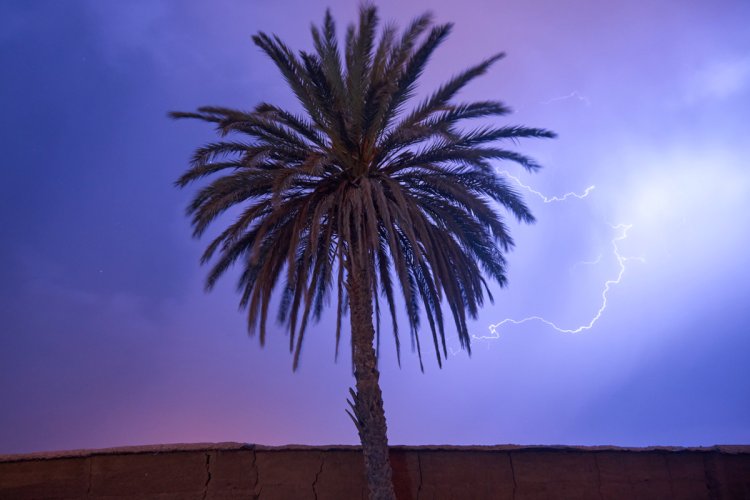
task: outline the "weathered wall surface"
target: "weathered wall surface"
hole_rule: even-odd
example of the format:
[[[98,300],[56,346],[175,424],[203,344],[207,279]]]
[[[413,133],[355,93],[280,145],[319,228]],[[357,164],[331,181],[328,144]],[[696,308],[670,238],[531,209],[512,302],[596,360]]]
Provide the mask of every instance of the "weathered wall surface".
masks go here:
[[[724,446],[708,448],[658,448],[632,449],[605,447],[538,447],[498,446],[494,447],[392,447],[391,454],[397,496],[404,499],[750,499],[750,446]],[[231,443],[218,444],[157,446],[24,455],[0,456],[0,499],[101,498],[216,499],[249,498],[265,500],[366,498],[362,459],[357,447],[309,447],[295,446],[275,448]]]

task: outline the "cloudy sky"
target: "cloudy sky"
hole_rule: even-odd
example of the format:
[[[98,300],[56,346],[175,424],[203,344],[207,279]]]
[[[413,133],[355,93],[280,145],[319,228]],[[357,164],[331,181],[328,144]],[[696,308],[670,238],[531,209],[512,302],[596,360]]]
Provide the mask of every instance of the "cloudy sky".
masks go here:
[[[750,30],[750,4],[741,0],[618,2],[532,0],[443,2],[382,0],[381,15],[402,25],[429,8],[440,22],[455,21],[454,33],[436,54],[420,86],[425,93],[463,68],[503,49],[509,55],[463,93],[461,99],[501,99],[516,110],[505,122],[545,127],[560,133],[557,140],[519,144],[546,167],[532,176],[512,165],[497,163],[497,171],[518,183],[539,222],[513,228],[517,246],[510,256],[510,283],[472,324],[475,352],[468,358],[451,336],[452,354],[442,370],[429,355],[422,375],[415,356],[405,355],[399,369],[390,337],[384,339],[380,370],[392,444],[536,444],[703,445],[750,442],[750,327],[746,325],[750,291],[750,169]],[[353,384],[348,358],[335,362],[331,314],[307,335],[300,369],[294,374],[283,329],[275,328],[265,349],[247,335],[231,275],[205,295],[199,257],[206,242],[193,240],[184,209],[192,193],[172,187],[195,147],[214,138],[206,124],[168,121],[165,113],[209,104],[249,108],[261,101],[296,106],[273,66],[249,40],[259,29],[277,34],[295,48],[310,48],[309,26],[330,6],[341,27],[356,16],[356,3],[342,0],[72,1],[7,0],[0,3],[0,143],[2,147],[0,190],[0,453],[174,442],[237,441],[267,444],[357,443],[356,432],[344,411],[347,388]]]

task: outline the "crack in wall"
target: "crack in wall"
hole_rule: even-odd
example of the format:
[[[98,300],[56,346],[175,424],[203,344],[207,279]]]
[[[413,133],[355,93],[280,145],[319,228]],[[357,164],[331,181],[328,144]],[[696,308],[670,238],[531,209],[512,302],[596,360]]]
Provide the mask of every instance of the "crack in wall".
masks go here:
[[[212,477],[210,468],[211,460],[211,453],[207,451],[206,456],[206,471],[207,477],[204,485],[204,489],[202,497],[203,500],[207,499],[208,487]]]
[[[260,486],[259,473],[257,466],[257,453],[255,449],[254,444],[252,450],[252,461],[250,469],[251,469],[251,473],[254,473],[254,493],[255,491],[254,497],[256,500],[260,498],[260,495],[262,490],[262,486]]]
[[[419,479],[416,497],[419,500],[420,497],[423,484],[423,474],[421,460],[421,456],[419,452],[417,452],[416,455],[419,475]]]
[[[92,467],[93,457],[89,457],[87,460],[88,464],[88,482],[87,487],[86,496],[88,499],[91,495],[92,485]]]
[[[314,478],[314,480],[312,484],[312,487],[314,498],[316,500],[318,499],[318,495],[316,489],[316,487],[319,477],[323,470],[325,459],[325,452],[321,452],[320,455],[320,467]]]
[[[720,494],[718,491],[718,483],[715,468],[714,457],[712,453],[710,453],[703,456],[704,471],[705,485],[708,492],[708,499],[716,499],[720,498]]]
[[[508,454],[511,471],[512,475],[513,483],[512,498],[515,500],[516,496],[517,488],[517,483],[512,454],[510,451]]]
[[[593,458],[594,456],[594,461],[597,474],[597,489],[600,499],[604,499],[602,492],[602,484],[601,471],[599,462],[598,458],[599,454],[594,452]]]

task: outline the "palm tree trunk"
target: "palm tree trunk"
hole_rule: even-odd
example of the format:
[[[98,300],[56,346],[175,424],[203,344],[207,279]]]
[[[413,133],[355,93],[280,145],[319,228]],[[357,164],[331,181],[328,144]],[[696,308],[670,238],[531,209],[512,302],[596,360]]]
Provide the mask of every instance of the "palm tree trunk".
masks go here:
[[[348,288],[351,324],[352,346],[352,353],[356,383],[353,408],[363,450],[366,476],[371,500],[396,500],[392,480],[392,472],[389,456],[387,438],[387,429],[381,390],[379,386],[379,374],[374,346],[373,310],[372,297],[367,278],[356,266],[351,266],[348,278]]]

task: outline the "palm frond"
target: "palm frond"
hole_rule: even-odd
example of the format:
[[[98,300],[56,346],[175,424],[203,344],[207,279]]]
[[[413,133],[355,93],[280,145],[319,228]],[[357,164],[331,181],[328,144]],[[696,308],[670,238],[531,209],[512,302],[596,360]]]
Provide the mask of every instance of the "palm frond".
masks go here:
[[[400,316],[405,313],[411,343],[423,367],[420,328],[426,322],[439,366],[447,357],[446,330],[454,329],[461,346],[470,351],[469,319],[475,318],[486,300],[492,301],[487,279],[505,287],[507,283],[506,254],[515,245],[502,215],[508,212],[520,222],[531,223],[535,220],[520,194],[493,168],[497,161],[512,161],[533,172],[541,168],[534,160],[511,148],[523,139],[556,137],[547,129],[512,125],[463,128],[467,120],[506,116],[511,110],[500,101],[454,102],[462,89],[504,56],[500,52],[455,75],[410,109],[419,79],[435,50],[446,40],[452,25],[434,25],[430,13],[418,17],[400,34],[392,22],[380,28],[376,8],[365,3],[360,9],[358,23],[348,27],[340,44],[332,15],[327,11],[321,25],[311,27],[314,51],[296,53],[277,37],[260,32],[252,40],[272,60],[303,109],[302,116],[265,102],[248,111],[212,106],[199,107],[195,112],[171,112],[170,117],[195,119],[212,123],[221,139],[198,148],[175,185],[182,187],[203,180],[187,209],[197,238],[232,208],[239,212],[207,246],[200,261],[212,264],[205,283],[208,290],[234,266],[241,268],[237,286],[250,334],[258,331],[261,344],[266,341],[266,325],[272,300],[279,299],[276,319],[286,327],[295,370],[299,364],[306,334],[335,294],[335,338],[338,357],[343,317],[360,300],[371,310],[378,348],[382,315],[389,314],[399,362],[401,341]],[[451,327],[443,313],[446,305],[454,322]]]

